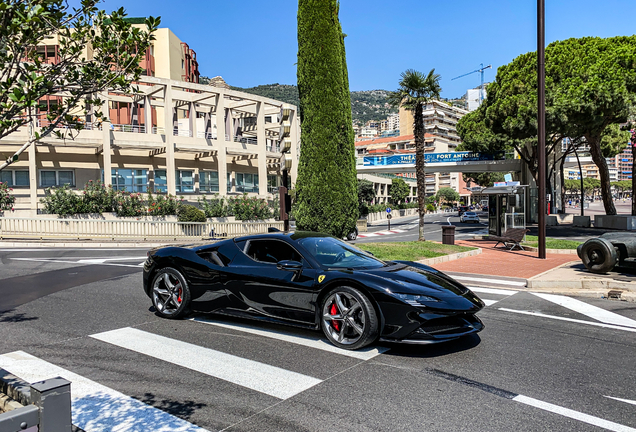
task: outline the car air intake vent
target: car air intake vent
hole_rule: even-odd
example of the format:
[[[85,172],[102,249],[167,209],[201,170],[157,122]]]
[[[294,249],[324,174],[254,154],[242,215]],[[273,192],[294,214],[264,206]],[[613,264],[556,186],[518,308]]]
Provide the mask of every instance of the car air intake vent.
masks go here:
[[[458,331],[464,331],[473,327],[464,319],[459,317],[447,317],[449,318],[444,318],[432,320],[422,325],[418,330],[425,333],[433,335],[445,333],[457,333]]]

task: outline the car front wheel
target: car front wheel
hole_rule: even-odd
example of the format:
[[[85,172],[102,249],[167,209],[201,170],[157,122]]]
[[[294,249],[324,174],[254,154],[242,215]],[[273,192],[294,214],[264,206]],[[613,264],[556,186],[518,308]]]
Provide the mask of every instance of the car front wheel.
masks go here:
[[[164,268],[157,273],[153,280],[152,287],[152,299],[153,305],[158,315],[165,318],[179,318],[187,314],[191,297],[190,291],[183,275],[175,269],[171,268]]]
[[[322,305],[321,327],[324,333],[332,344],[340,348],[351,350],[361,348],[371,343],[377,338],[379,331],[379,323],[374,307],[366,296],[355,288],[343,286],[334,289],[328,293]]]

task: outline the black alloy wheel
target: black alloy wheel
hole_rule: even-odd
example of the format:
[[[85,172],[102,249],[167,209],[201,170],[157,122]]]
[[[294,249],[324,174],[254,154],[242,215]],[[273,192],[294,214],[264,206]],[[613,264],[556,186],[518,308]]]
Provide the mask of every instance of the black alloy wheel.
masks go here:
[[[184,278],[180,272],[172,268],[164,268],[157,273],[152,284],[152,303],[158,315],[165,318],[179,318],[187,314],[191,297],[190,291]]]
[[[373,342],[379,334],[379,324],[376,312],[370,301],[363,293],[352,287],[343,286],[334,289],[328,293],[322,304],[321,326],[324,333],[330,341],[337,347],[349,350],[359,349]]]
[[[615,266],[618,260],[618,255],[614,246],[611,242],[601,238],[595,238],[589,240],[582,245],[580,256],[583,263],[590,272],[597,273],[605,273],[611,271]]]

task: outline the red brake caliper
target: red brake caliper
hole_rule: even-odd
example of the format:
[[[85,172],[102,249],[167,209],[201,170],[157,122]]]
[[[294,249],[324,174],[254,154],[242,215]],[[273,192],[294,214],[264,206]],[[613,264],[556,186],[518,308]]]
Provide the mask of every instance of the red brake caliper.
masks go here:
[[[181,302],[182,300],[182,288],[179,288],[178,293],[178,302]]]
[[[330,314],[333,316],[338,314],[338,310],[335,303],[332,303],[331,309],[330,310]],[[338,331],[339,331],[340,324],[338,321],[334,320],[332,320],[331,323],[335,330]]]

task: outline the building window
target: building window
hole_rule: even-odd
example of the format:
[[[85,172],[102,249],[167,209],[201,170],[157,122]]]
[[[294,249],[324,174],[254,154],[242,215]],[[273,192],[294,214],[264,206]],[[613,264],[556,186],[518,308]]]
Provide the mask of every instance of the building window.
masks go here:
[[[167,174],[166,170],[154,170],[154,193],[167,193]]]
[[[278,191],[278,178],[280,178],[276,175],[269,175],[267,176],[268,182],[268,192],[271,193],[276,194]]]
[[[148,184],[147,170],[143,169],[133,169],[111,168],[111,178],[112,186],[115,190],[140,193],[142,192],[146,192]]]
[[[258,174],[236,173],[236,192],[252,192],[259,193],[258,182]]]
[[[0,172],[0,182],[5,183],[11,187],[27,187],[30,185],[29,176],[29,172],[25,170],[20,170],[16,171],[10,170],[4,170]]]
[[[176,191],[183,193],[190,193],[194,192],[194,172],[191,170],[176,170]]]
[[[74,171],[60,170],[40,170],[40,187],[48,187],[68,185],[72,187],[76,186],[75,185],[74,178]]]
[[[218,172],[214,171],[201,171],[200,174],[200,192],[219,192],[219,183]]]

